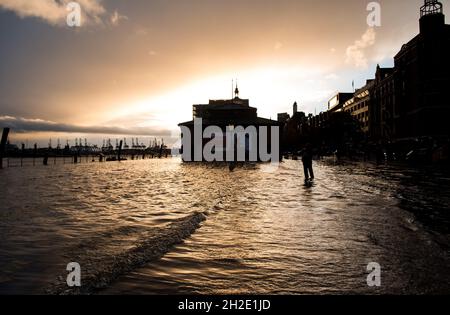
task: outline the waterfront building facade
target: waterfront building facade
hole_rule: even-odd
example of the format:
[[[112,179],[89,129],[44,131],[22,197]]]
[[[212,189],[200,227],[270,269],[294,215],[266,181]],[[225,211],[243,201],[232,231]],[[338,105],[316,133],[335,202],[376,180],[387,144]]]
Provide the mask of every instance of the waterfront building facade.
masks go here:
[[[280,122],[258,117],[257,112],[257,108],[251,107],[248,99],[241,99],[238,95],[239,91],[236,88],[236,97],[228,100],[210,100],[208,104],[193,105],[193,120],[191,121],[179,124],[182,129],[190,132],[183,132],[183,146],[184,158],[185,162],[196,161],[216,162],[229,161],[229,156],[227,151],[239,151],[243,146],[245,149],[245,158],[239,158],[236,154],[233,160],[239,162],[248,161],[255,162],[253,157],[256,153],[256,160],[266,162],[261,155],[262,150],[266,150],[267,153],[272,153],[276,156],[279,156],[280,135]],[[213,148],[215,155],[220,157],[210,161],[204,154],[205,147],[215,141],[216,142]],[[202,139],[201,148],[195,147],[197,143],[195,137],[197,127],[201,127]],[[210,127],[215,128],[218,132],[203,137],[204,134]],[[255,139],[248,132],[249,128],[256,130]],[[267,148],[262,148],[261,143],[267,143]],[[184,157],[189,150],[190,159]],[[233,133],[233,139],[228,138],[229,133]],[[201,126],[197,125],[201,120]],[[195,158],[195,152],[199,153]],[[279,131],[276,133],[272,132],[275,130]],[[185,138],[190,136],[190,140]],[[190,144],[190,148],[185,147]],[[260,132],[265,130],[268,132]]]
[[[394,137],[399,138],[426,136],[449,136],[448,119],[450,115],[450,99],[447,94],[450,86],[450,25],[445,24],[445,17],[443,13],[443,6],[439,1],[427,0],[420,11],[420,33],[410,41],[404,45],[395,57],[395,70],[394,74],[395,88],[395,105],[393,109],[394,131]]]
[[[450,86],[450,25],[445,24],[445,17],[443,13],[443,4],[436,0],[425,0],[424,4],[420,9],[420,33],[403,46],[394,58],[394,68],[389,68],[377,66],[374,80],[368,80],[365,86],[359,89],[354,93],[337,93],[329,100],[327,114],[335,113],[343,111],[351,113],[352,117],[360,123],[362,130],[372,142],[381,143],[387,143],[398,140],[425,137],[448,138],[450,134],[450,129],[447,121],[450,116],[450,99],[447,94]],[[309,119],[310,123],[316,128],[323,126],[324,114],[322,113]]]
[[[367,80],[366,85],[355,92],[353,97],[344,103],[343,110],[349,113],[360,123],[362,131],[367,135],[369,133],[370,117],[370,104],[371,100],[370,95],[370,91],[373,86],[374,82],[373,80]]]
[[[394,68],[383,68],[378,65],[376,71],[374,80],[369,92],[370,96],[369,114],[370,118],[369,125],[370,136],[373,141],[389,141],[395,137],[395,129],[393,116],[394,108],[396,102],[395,97]]]
[[[333,112],[338,112],[343,110],[343,106],[347,101],[353,97],[353,93],[349,93],[337,92],[328,102],[328,111]]]

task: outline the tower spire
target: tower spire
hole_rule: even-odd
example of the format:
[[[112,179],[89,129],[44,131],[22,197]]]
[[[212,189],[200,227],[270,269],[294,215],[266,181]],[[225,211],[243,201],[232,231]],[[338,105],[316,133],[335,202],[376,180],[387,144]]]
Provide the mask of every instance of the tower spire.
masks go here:
[[[235,94],[235,98],[239,98],[239,90],[238,85],[238,81],[236,78],[236,87],[234,93]]]

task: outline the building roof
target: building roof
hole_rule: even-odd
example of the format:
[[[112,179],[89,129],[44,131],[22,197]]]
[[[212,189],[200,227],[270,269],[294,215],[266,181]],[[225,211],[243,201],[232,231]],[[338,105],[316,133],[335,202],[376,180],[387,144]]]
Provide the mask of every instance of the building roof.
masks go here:
[[[274,120],[257,117],[256,119],[241,119],[233,121],[234,126],[252,126],[250,125],[257,126],[278,126],[281,124],[277,121],[274,121]],[[227,119],[215,119],[211,120],[203,119],[202,122],[203,125],[212,125],[223,126],[230,125],[230,121]],[[194,120],[190,120],[192,121],[185,122],[178,125],[179,126],[194,126]]]
[[[209,100],[209,103],[207,104],[199,104],[193,106],[215,106],[232,105],[236,105],[249,106],[249,99],[242,99],[238,97],[236,97],[232,99],[213,100]]]
[[[365,91],[369,89],[374,85],[375,81],[374,79],[368,79],[370,80],[366,80],[366,85],[363,86],[355,90],[354,96],[356,96]]]
[[[409,50],[409,48],[414,46],[417,45],[417,44],[421,37],[421,34],[417,34],[415,37],[408,42],[402,45],[401,49],[400,50],[394,57],[395,59],[397,58],[405,52]]]
[[[328,102],[328,110],[331,111],[337,111],[341,110],[345,102],[352,98],[354,93],[350,92],[338,92],[334,94],[334,95]]]
[[[393,74],[395,69],[393,67],[391,68],[381,68],[378,64],[375,76],[375,81],[376,83],[379,79],[381,81],[387,78]]]
[[[199,108],[205,108],[213,110],[233,110],[246,109],[246,110],[250,109],[254,109],[254,108],[247,105],[231,103],[225,103],[221,104],[217,104],[213,105],[208,104],[200,105],[194,105],[194,107]]]

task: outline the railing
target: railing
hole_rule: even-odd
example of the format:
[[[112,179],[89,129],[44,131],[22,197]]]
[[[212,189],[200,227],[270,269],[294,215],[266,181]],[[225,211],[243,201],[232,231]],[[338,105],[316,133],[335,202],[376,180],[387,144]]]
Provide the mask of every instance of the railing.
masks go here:
[[[158,148],[136,149],[115,150],[104,152],[91,152],[75,151],[56,149],[28,149],[17,150],[7,151],[7,141],[10,130],[4,127],[2,134],[0,145],[0,169],[5,168],[44,165],[44,166],[53,165],[75,164],[88,163],[133,160],[141,160],[157,158],[166,158],[171,156],[171,150],[163,147]]]
[[[166,158],[171,157],[170,151],[166,150],[160,154],[153,153],[129,154],[122,154],[120,159],[115,155],[84,155],[78,156],[70,155],[38,156],[34,157],[24,156],[25,157],[17,156],[3,156],[2,160],[3,162],[3,168],[13,168],[22,167],[43,166],[60,165],[73,164],[82,164],[103,163],[125,161],[131,161]]]
[[[427,0],[429,1],[425,1],[425,5],[421,7],[420,11],[421,13],[421,17],[425,16],[426,15],[434,14],[443,13],[443,7],[442,3],[439,2],[434,0]]]

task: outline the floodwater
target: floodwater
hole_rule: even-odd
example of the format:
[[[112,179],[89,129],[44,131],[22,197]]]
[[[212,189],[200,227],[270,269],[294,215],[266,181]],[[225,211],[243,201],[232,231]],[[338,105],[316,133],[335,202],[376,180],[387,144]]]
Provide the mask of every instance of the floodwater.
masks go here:
[[[303,184],[301,162],[288,160],[275,169],[262,165],[247,165],[230,172],[229,167],[198,164],[183,164],[176,158],[170,159],[0,169],[0,294],[65,294],[78,293],[123,294],[248,294],[365,294],[450,293],[450,176],[437,170],[414,170],[399,166],[323,161],[315,163],[316,180],[312,188]],[[74,292],[66,286],[66,265],[77,261],[81,266],[82,288]],[[375,262],[381,266],[381,287],[367,286],[367,264]]]

